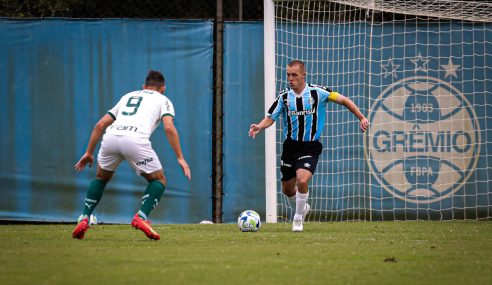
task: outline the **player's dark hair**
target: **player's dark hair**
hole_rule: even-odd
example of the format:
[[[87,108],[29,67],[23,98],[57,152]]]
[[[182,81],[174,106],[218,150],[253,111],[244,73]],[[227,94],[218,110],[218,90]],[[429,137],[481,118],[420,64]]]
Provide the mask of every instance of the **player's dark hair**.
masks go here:
[[[299,60],[295,60],[291,61],[288,65],[290,67],[292,67],[296,65],[299,65],[303,71],[305,70],[305,66],[303,62]]]
[[[150,70],[146,78],[145,83],[146,86],[159,87],[163,86],[165,85],[165,81],[164,77],[162,73],[158,71]]]

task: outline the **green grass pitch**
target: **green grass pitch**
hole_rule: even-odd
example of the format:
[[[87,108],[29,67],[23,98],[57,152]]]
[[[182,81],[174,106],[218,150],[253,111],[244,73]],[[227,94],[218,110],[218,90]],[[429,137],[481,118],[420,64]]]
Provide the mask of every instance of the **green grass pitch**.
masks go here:
[[[83,240],[75,240],[70,237],[74,226],[70,224],[40,225],[0,225],[0,284],[220,284],[414,284],[492,284],[492,222],[362,222],[306,223],[304,233],[292,233],[290,223],[264,224],[258,233],[241,233],[234,224],[200,225],[155,225],[154,227],[161,235],[161,241],[150,241],[140,232],[127,225],[98,225],[90,229]]]

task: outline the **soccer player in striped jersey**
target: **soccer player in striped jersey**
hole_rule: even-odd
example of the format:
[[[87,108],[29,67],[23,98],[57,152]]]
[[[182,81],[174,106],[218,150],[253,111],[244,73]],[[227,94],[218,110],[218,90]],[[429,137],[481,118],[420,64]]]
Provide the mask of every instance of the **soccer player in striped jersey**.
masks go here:
[[[292,231],[297,232],[303,231],[303,222],[310,210],[310,205],[306,202],[309,196],[308,185],[317,166],[318,158],[322,151],[322,144],[318,141],[325,123],[328,102],[333,102],[343,105],[355,115],[360,121],[360,128],[363,132],[367,130],[369,122],[352,100],[328,88],[315,85],[307,84],[305,80],[306,74],[304,63],[298,60],[294,60],[287,65],[287,77],[290,86],[288,90],[281,92],[269,109],[265,118],[259,123],[250,125],[249,136],[254,138],[260,131],[271,126],[278,118],[282,116],[284,140],[281,158],[282,190],[287,197],[296,203],[296,209],[293,219]]]
[[[86,165],[92,166],[94,160],[93,153],[97,144],[102,137],[101,146],[98,155],[98,164],[96,176],[90,185],[84,202],[83,211],[77,225],[72,234],[73,238],[82,239],[89,227],[89,218],[102,197],[105,186],[109,182],[118,166],[123,160],[127,161],[137,174],[143,176],[149,183],[145,190],[140,208],[133,218],[132,226],[144,232],[149,239],[160,240],[159,234],[150,225],[147,219],[149,214],[158,204],[166,186],[166,179],[159,159],[152,147],[149,138],[153,132],[162,121],[167,138],[186,177],[191,180],[190,169],[182,153],[178,133],[174,123],[174,109],[170,100],[164,95],[165,89],[165,79],[160,71],[150,71],[147,76],[142,90],[131,92],[123,96],[116,105],[103,116],[95,126],[92,133],[85,153],[75,165],[76,171],[83,171]]]

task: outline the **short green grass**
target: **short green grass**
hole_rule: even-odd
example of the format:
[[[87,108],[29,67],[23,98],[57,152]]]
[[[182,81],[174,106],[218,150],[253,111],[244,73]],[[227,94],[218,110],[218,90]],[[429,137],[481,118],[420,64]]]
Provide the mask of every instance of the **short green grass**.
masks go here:
[[[143,233],[133,229],[128,225],[99,225],[89,230],[84,240],[75,240],[70,237],[74,225],[0,225],[0,284],[220,284],[413,284],[492,284],[492,222],[458,222],[362,222],[306,223],[304,233],[292,233],[290,223],[266,224],[257,233],[242,233],[232,224],[202,225],[154,225],[163,238],[159,241],[148,241]]]

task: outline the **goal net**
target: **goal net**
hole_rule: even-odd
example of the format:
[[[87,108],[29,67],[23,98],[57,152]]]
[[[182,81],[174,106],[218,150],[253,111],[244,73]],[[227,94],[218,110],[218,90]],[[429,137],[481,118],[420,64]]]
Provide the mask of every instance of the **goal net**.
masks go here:
[[[295,58],[305,62],[308,83],[326,86],[350,98],[368,118],[371,128],[365,133],[360,132],[357,118],[343,106],[330,102],[321,142],[324,148],[310,186],[310,196],[308,202],[312,208],[308,221],[490,219],[492,201],[492,168],[487,164],[492,158],[492,132],[488,129],[491,110],[492,70],[492,3],[488,1],[400,0],[341,0],[337,1],[272,1],[273,12],[269,14],[267,7],[269,1],[265,1],[265,44],[269,45],[268,34],[274,37],[274,68],[265,67],[265,75],[273,70],[276,93],[288,87],[286,65]],[[274,152],[267,150],[266,160],[276,160],[275,185],[266,190],[274,196],[267,196],[267,216],[275,215],[277,221],[289,221],[296,209],[281,192],[279,161],[284,139],[280,121],[276,124]],[[266,94],[265,104],[271,104],[276,96],[272,94]],[[270,54],[265,45],[266,59]],[[267,136],[267,145],[273,141]]]

